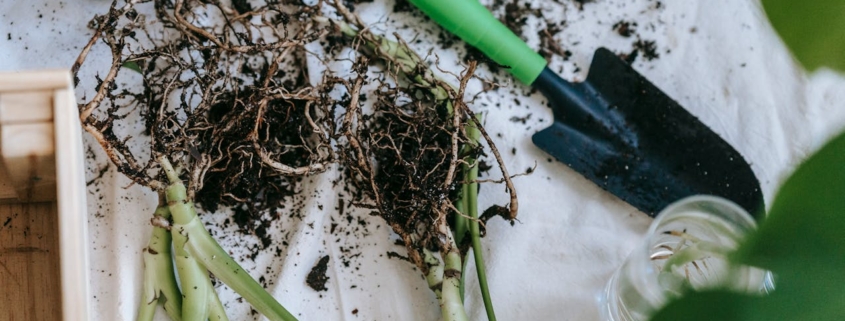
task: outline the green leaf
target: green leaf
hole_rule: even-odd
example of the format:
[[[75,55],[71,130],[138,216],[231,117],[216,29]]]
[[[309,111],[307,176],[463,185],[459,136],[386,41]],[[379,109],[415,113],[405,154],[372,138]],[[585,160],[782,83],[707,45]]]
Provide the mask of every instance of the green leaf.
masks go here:
[[[764,223],[739,249],[734,258],[741,262],[769,269],[777,275],[776,289],[771,299],[766,301],[769,310],[777,311],[782,320],[845,320],[845,289],[842,285],[845,280],[845,132],[832,140],[803,163],[787,180],[781,188]]]
[[[810,71],[825,66],[841,71],[845,71],[845,0],[823,0],[805,1],[783,0],[763,0],[762,4],[773,26],[801,64]]]
[[[814,280],[807,284],[802,285],[800,289],[778,289],[768,297],[746,295],[719,290],[689,293],[679,300],[671,302],[652,317],[650,321],[711,321],[715,320],[724,321],[841,321],[843,307],[841,303],[843,298],[839,289],[837,296],[827,297],[819,296],[819,291],[813,290]],[[829,284],[828,288],[835,287],[841,287],[841,283],[827,279],[825,283]],[[808,293],[811,296],[801,296]]]
[[[751,313],[746,307],[751,306],[760,299],[752,297],[724,291],[709,291],[707,292],[692,292],[684,296],[683,299],[671,302],[654,316],[650,321],[676,321],[680,320],[693,321],[698,320],[741,321],[752,320],[753,315],[745,315]]]
[[[142,71],[139,65],[134,61],[127,61],[123,63],[122,67],[127,68],[131,70],[133,70],[139,73],[142,73]]]
[[[736,258],[743,262],[768,268],[780,273],[784,273],[798,265],[812,264],[828,266],[839,269],[845,273],[845,133],[834,139],[804,162],[787,180],[778,192],[768,216],[757,232],[750,237],[740,248]]]

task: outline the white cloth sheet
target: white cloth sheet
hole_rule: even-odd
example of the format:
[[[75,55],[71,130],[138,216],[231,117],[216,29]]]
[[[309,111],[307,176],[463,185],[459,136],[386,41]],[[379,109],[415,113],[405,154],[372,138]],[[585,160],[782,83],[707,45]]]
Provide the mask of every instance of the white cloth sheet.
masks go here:
[[[568,80],[582,80],[586,75],[594,49],[603,45],[619,52],[630,51],[634,38],[623,38],[611,29],[619,19],[638,23],[636,35],[656,42],[659,58],[649,61],[638,57],[633,66],[733,145],[747,158],[760,181],[768,205],[782,180],[807,155],[845,127],[845,78],[826,70],[807,76],[794,62],[767,23],[757,1],[718,0],[702,1],[599,0],[586,3],[581,11],[573,0],[536,0],[531,3],[546,19],[563,25],[556,42],[573,54],[567,62],[556,56],[550,66]],[[517,173],[537,164],[535,173],[514,180],[520,197],[519,222],[513,227],[501,220],[491,220],[483,243],[490,286],[499,320],[598,320],[596,298],[610,275],[640,241],[651,219],[609,194],[560,163],[547,161],[549,156],[531,144],[530,136],[550,123],[551,114],[540,95],[524,98],[527,88],[501,73],[496,77],[507,82],[501,89],[481,95],[471,107],[485,114],[487,130],[494,136],[509,169]],[[212,230],[213,234],[254,277],[265,276],[271,293],[301,320],[439,320],[439,306],[419,272],[407,261],[387,257],[390,250],[404,255],[404,248],[394,244],[389,229],[368,211],[347,209],[342,217],[337,209],[339,189],[331,189],[336,169],[304,181],[300,198],[302,218],[284,218],[271,229],[281,252],[263,251],[252,260],[245,257],[258,238],[231,230]],[[111,167],[99,180],[88,187],[92,305],[96,320],[133,320],[141,291],[141,252],[150,233],[149,217],[156,202],[155,193],[131,183]],[[94,14],[106,12],[110,0],[54,1],[5,1],[0,2],[0,71],[69,67],[92,32],[85,26]],[[444,50],[435,44],[438,27],[432,22],[405,13],[392,14],[392,0],[378,0],[355,7],[376,32],[420,39],[411,45],[422,54],[433,48],[445,70],[459,71],[463,45]],[[330,255],[328,291],[317,292],[305,285],[305,276],[322,255]],[[261,319],[226,286],[218,289],[232,320]],[[475,277],[473,262],[469,264],[466,305],[471,320],[486,320]],[[486,184],[481,187],[480,208],[508,202],[503,186]],[[88,178],[93,179],[106,162],[98,146],[86,136],[89,148]],[[525,32],[531,46],[538,46],[537,30],[544,20],[533,16],[526,21]],[[328,234],[333,222],[344,232],[356,229],[360,217],[368,232]],[[207,222],[226,220],[227,212],[202,214]],[[93,52],[91,59],[107,65],[105,52]],[[92,89],[79,87],[76,97],[90,96]],[[474,81],[468,93],[475,94],[482,86]],[[317,72],[316,59],[309,59],[310,72]],[[525,124],[509,119],[530,115]],[[493,76],[486,67],[479,68],[480,75]],[[343,61],[329,67],[342,72]],[[355,219],[346,225],[346,213]]]

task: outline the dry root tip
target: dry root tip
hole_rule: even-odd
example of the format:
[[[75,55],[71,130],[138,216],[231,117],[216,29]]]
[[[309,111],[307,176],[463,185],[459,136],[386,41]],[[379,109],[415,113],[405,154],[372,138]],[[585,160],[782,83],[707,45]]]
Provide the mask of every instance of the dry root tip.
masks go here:
[[[151,218],[150,223],[155,227],[157,227],[165,229],[169,231],[171,230],[171,222],[167,219],[159,215],[155,215]]]

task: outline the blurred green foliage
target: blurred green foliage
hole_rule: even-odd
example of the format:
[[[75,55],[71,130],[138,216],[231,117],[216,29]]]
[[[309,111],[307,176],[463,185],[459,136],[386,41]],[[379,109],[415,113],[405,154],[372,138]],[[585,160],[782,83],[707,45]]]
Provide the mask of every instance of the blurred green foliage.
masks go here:
[[[820,67],[826,66],[841,71],[845,71],[845,0],[821,0],[805,1],[783,0],[762,0],[763,7],[772,25],[798,60],[808,71],[813,71]]]

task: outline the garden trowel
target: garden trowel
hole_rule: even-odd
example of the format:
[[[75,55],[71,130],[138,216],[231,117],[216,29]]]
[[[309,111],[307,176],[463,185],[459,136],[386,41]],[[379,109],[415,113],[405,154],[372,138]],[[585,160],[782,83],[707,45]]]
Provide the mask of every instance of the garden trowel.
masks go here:
[[[604,189],[653,217],[668,204],[690,195],[705,194],[720,196],[737,203],[759,219],[762,215],[763,201],[759,183],[749,165],[737,151],[709,128],[609,50],[600,48],[595,52],[587,79],[579,83],[567,82],[547,68],[545,60],[502,24],[477,0],[409,0],[442,26],[508,69],[518,80],[537,89],[548,98],[554,115],[554,124],[532,136],[536,145]]]

